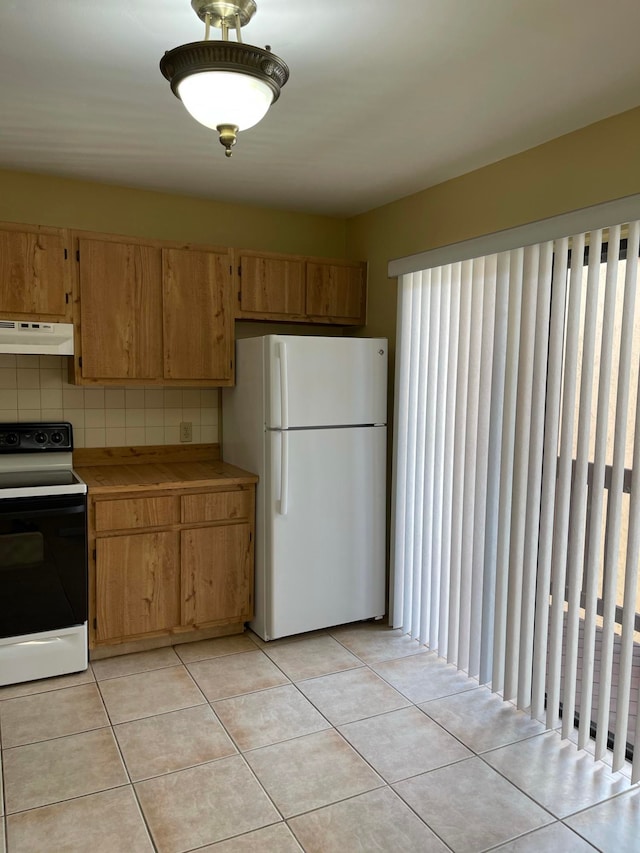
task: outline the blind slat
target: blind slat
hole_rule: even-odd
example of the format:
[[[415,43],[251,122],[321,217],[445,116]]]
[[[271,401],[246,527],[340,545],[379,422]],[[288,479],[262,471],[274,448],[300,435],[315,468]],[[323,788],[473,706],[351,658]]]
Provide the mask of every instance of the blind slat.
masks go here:
[[[497,692],[503,690],[506,647],[508,580],[511,508],[517,393],[517,381],[524,254],[524,250],[511,251],[510,268],[507,346],[501,445],[500,493],[498,519],[497,564],[495,594],[495,608],[492,691]]]
[[[442,657],[448,658],[451,545],[455,422],[456,388],[455,379],[457,372],[459,332],[461,264],[453,264],[450,271],[450,280],[451,290],[449,312],[449,343],[447,355],[447,385],[445,415],[444,487],[443,496],[442,551],[442,569],[439,627],[439,652]]]
[[[445,419],[441,413],[446,408],[447,358],[449,343],[451,270],[447,268],[441,272],[441,277],[438,285],[440,292],[440,300],[437,371],[434,404],[437,413],[434,443],[434,480],[431,558],[432,570],[432,590],[429,639],[429,645],[433,648],[438,648],[440,630],[439,626],[442,609],[442,537],[444,486]]]
[[[579,748],[584,748],[590,736],[592,711],[598,588],[602,532],[602,513],[604,501],[606,456],[609,419],[614,326],[617,285],[618,261],[620,246],[620,226],[614,226],[609,233],[607,266],[606,270],[598,390],[595,445],[594,449],[590,498],[590,517],[586,558],[584,590],[585,611],[583,637],[582,688],[578,742]]]
[[[601,654],[600,688],[597,721],[596,758],[602,758],[606,750],[609,723],[615,618],[617,569],[621,527],[621,513],[624,476],[630,367],[633,338],[637,260],[640,231],[640,223],[635,222],[630,225],[627,243],[627,257],[618,372],[613,463],[607,510],[607,532],[604,571],[602,645]]]
[[[522,610],[520,627],[517,702],[519,709],[530,707],[533,654],[537,561],[540,520],[540,502],[542,482],[542,467],[544,432],[544,420],[549,339],[549,328],[553,251],[553,243],[546,243],[541,247],[537,288],[537,307],[535,317],[535,346],[533,356],[533,375],[531,393],[527,491],[527,503],[523,558],[522,583]]]
[[[406,539],[410,513],[407,502],[408,475],[407,471],[410,454],[408,443],[410,364],[411,335],[412,295],[409,282],[405,282],[398,292],[398,316],[396,364],[393,449],[394,461],[392,476],[392,536],[391,551],[394,582],[392,586],[393,599],[390,603],[394,628],[409,629],[407,600],[410,587],[410,562],[405,559],[407,551]]]
[[[489,439],[487,455],[487,488],[485,522],[484,583],[482,598],[482,613],[479,682],[486,685],[492,678],[492,651],[495,611],[495,596],[500,485],[500,446],[502,430],[504,390],[506,367],[507,328],[509,297],[509,278],[510,256],[508,252],[497,256],[496,275],[496,293],[494,303],[494,349],[492,366]]]
[[[552,572],[552,599],[549,648],[549,673],[547,691],[547,727],[552,728],[559,709],[561,673],[564,606],[568,530],[571,493],[572,455],[575,412],[574,408],[576,389],[581,294],[582,290],[582,261],[584,252],[585,236],[579,235],[573,239],[572,257],[569,287],[569,304],[567,314],[561,425],[555,524],[553,533]]]
[[[486,485],[488,473],[488,457],[491,405],[491,388],[496,290],[497,256],[493,255],[485,259],[483,278],[482,328],[480,356],[476,457],[473,540],[470,629],[470,635],[472,639],[470,646],[468,674],[478,678],[480,669],[480,646],[484,576],[485,567],[484,560],[486,521]]]
[[[632,481],[625,572],[621,648],[617,693],[617,712],[614,739],[613,770],[617,771],[624,765],[626,749],[634,644],[634,635],[638,581],[638,566],[640,555],[640,486]],[[633,471],[640,471],[640,441],[636,440],[634,444],[633,461]],[[635,436],[640,435],[640,393],[636,395]],[[640,392],[640,371],[638,390]]]
[[[592,396],[600,265],[602,241],[602,231],[590,234],[588,271],[586,289],[586,303],[584,323],[576,457],[573,477],[569,531],[567,581],[568,587],[568,600],[564,681],[562,736],[567,739],[574,726],[575,710],[575,697],[580,619],[580,600],[584,562],[584,551],[588,488],[587,483],[590,442]]]
[[[547,397],[545,415],[542,488],[538,556],[538,576],[534,636],[531,715],[538,720],[543,716],[545,703],[549,616],[549,600],[551,585],[553,535],[555,508],[557,463],[559,435],[559,420],[561,393],[565,312],[567,293],[567,274],[568,238],[557,241],[553,277],[547,377]]]
[[[504,691],[504,699],[514,699],[517,695],[520,632],[522,601],[523,566],[528,482],[528,462],[531,416],[531,400],[533,376],[537,290],[540,256],[540,248],[536,246],[524,249],[523,290],[520,335],[520,350],[518,367],[511,517],[510,523],[511,531],[509,557],[508,607]]]
[[[471,287],[472,263],[463,262],[461,269],[459,328],[458,336],[459,344],[457,364],[456,385],[454,460],[454,470],[452,506],[451,565],[449,611],[449,631],[447,651],[447,661],[457,663],[458,655],[460,612],[460,593],[462,550],[462,518],[465,486],[464,473],[466,434],[466,418],[469,360],[469,346],[471,323],[471,304],[469,298],[462,298],[462,293],[467,294]]]
[[[431,276],[431,271],[427,270],[418,277],[416,283],[420,290],[420,310],[416,314],[418,327],[415,336],[417,346],[414,352],[415,364],[412,371],[415,381],[412,391],[412,410],[411,414],[415,433],[415,469],[413,473],[413,508],[414,516],[412,524],[413,529],[412,546],[412,598],[411,631],[413,637],[420,639],[420,627],[424,588],[422,576],[424,485],[426,398],[425,380],[428,358],[428,347],[429,343],[428,324],[430,297],[430,290],[428,286]]]
[[[420,515],[422,519],[422,551],[419,558],[421,567],[420,581],[422,590],[422,601],[419,619],[419,637],[421,642],[425,643],[429,642],[430,628],[429,619],[433,594],[431,579],[431,551],[433,520],[434,463],[435,424],[436,419],[435,376],[437,375],[440,289],[439,284],[441,273],[439,269],[430,270],[428,308],[423,314],[423,328],[427,330],[427,341],[425,347],[421,390],[424,395],[424,425],[423,429],[424,441],[422,456],[418,458],[417,465],[418,469],[423,472],[422,507]]]
[[[471,641],[470,629],[472,602],[474,529],[476,489],[476,473],[478,454],[478,425],[480,402],[479,394],[482,334],[483,287],[485,258],[473,260],[472,271],[471,298],[471,322],[469,348],[468,381],[466,416],[466,436],[464,466],[464,491],[462,515],[462,549],[460,587],[460,605],[458,652],[458,665],[468,672]]]

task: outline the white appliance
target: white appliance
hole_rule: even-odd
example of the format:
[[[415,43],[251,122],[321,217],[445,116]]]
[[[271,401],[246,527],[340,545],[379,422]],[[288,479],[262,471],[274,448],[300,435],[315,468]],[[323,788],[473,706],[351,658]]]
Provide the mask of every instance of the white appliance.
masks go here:
[[[0,320],[0,353],[59,355],[73,355],[74,350],[73,325],[68,323],[59,323],[13,320]]]
[[[72,424],[65,422],[0,423],[0,686],[85,670],[88,665],[87,629],[88,599],[86,508],[87,487],[72,469]]]
[[[223,459],[257,474],[255,612],[251,628],[265,640],[385,615],[385,562],[387,339],[271,335],[236,341],[236,387],[223,390]]]

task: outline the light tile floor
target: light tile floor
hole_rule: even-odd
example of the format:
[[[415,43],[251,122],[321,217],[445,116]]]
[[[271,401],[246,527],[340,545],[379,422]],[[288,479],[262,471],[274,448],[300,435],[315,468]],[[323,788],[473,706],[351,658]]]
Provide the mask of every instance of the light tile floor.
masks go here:
[[[379,624],[365,623],[266,644],[250,633],[95,662],[86,673],[0,689],[0,853],[124,853],[201,851],[211,853],[343,853],[381,851],[538,853],[542,851],[628,853],[640,852],[640,787],[631,785],[628,771],[614,774],[605,766],[481,687],[408,638]]]

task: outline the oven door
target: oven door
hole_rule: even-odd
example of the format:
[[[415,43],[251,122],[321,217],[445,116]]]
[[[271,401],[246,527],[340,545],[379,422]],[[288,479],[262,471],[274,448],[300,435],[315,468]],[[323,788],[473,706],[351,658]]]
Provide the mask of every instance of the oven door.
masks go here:
[[[81,625],[87,621],[87,578],[86,495],[81,494],[41,497],[2,498],[0,491],[0,638],[23,636]]]

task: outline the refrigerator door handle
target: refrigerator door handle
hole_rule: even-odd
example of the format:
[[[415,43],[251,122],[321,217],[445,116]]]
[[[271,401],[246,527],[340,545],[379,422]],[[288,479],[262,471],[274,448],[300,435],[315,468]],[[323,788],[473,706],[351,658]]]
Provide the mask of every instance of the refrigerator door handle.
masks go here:
[[[289,442],[289,436],[287,431],[280,432],[282,444],[281,447],[281,476],[280,499],[280,515],[286,516],[288,511],[288,486],[289,450],[288,446]]]
[[[279,345],[280,373],[281,414],[281,428],[284,430],[288,429],[289,424],[288,389],[288,376],[287,353],[287,347],[286,343],[281,341]]]

